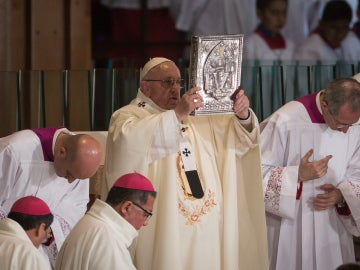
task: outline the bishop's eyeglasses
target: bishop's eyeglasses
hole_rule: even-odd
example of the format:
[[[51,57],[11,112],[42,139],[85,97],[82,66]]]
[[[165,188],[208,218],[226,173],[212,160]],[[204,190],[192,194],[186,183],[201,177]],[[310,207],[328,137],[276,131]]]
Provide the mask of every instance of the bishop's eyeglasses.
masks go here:
[[[153,214],[153,213],[150,212],[145,209],[140,205],[132,201],[131,201],[133,204],[144,212],[144,216],[145,216],[147,221],[149,221]]]
[[[359,126],[360,124],[359,122],[358,122],[351,124],[341,123],[334,115],[330,114],[330,115],[335,123],[336,124],[336,128],[339,129],[348,128],[354,126]]]

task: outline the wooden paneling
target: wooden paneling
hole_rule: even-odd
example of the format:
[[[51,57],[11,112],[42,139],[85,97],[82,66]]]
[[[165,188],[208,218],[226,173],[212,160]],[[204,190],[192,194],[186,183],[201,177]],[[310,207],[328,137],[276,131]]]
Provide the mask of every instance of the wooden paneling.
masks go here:
[[[17,87],[16,74],[4,73],[0,74],[0,114],[2,118],[6,116],[6,121],[0,127],[0,137],[16,131],[16,123],[21,123],[20,129],[39,127],[40,125],[51,126],[63,124],[64,107],[62,70],[83,70],[87,74],[85,70],[89,70],[91,66],[91,2],[87,0],[0,0],[0,71],[14,71],[25,70],[21,77],[21,102],[20,106],[21,112],[20,122],[16,118],[17,98],[16,91]],[[71,129],[89,129],[88,86],[88,79],[82,75],[81,80],[69,80],[69,105],[67,113],[68,119]],[[42,75],[38,71],[45,71]],[[39,95],[43,89],[43,94]]]
[[[69,22],[70,34],[69,43],[70,69],[91,69],[91,4],[89,0],[77,0],[75,1],[70,1],[69,12],[70,24]]]
[[[36,0],[31,2],[31,42],[30,46],[31,64],[30,69],[37,70],[41,69],[46,70],[60,70],[65,68],[65,28],[64,30],[65,22],[64,0]]]
[[[16,91],[17,86],[16,81],[16,72],[4,72],[0,71],[0,116],[2,121],[0,127],[0,138],[8,135],[17,128],[16,125],[17,100]]]
[[[25,26],[26,18],[26,0],[0,0],[0,70],[12,71],[25,68],[26,58],[26,30]]]
[[[68,98],[68,110],[69,122],[68,127],[72,130],[90,130],[90,120],[89,101],[89,97],[88,72],[83,70],[72,70],[69,73],[69,78],[68,82],[69,87]]]

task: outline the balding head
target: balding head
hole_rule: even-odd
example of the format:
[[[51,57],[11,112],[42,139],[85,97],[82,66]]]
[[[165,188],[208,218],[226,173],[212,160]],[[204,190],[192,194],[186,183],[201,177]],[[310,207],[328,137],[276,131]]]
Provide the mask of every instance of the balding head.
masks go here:
[[[85,134],[69,135],[70,134],[61,133],[57,139],[54,151],[54,165],[56,173],[58,176],[66,178],[70,183],[77,179],[85,179],[93,176],[96,172],[100,164],[102,158],[103,152],[101,145],[96,139],[89,135]]]

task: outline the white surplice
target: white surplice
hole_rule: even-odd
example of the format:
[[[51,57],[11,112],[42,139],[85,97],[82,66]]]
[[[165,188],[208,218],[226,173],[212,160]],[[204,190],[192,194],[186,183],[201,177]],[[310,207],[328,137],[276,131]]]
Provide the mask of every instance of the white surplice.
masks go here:
[[[297,44],[302,44],[318,24],[319,20],[321,17],[322,11],[325,5],[329,0],[303,0],[299,1],[288,1],[288,5],[287,18],[286,23],[283,30],[284,35],[292,40]]]
[[[89,183],[88,179],[80,180],[76,180],[72,183],[68,183],[67,179],[56,175],[53,162],[48,161],[44,161],[43,149],[39,138],[32,130],[24,130],[0,139],[0,162],[3,168],[0,172],[0,216],[6,216],[14,202],[18,199],[25,196],[32,195],[40,198],[46,202],[54,216],[54,220],[51,227],[55,240],[56,246],[51,245],[47,253],[52,264],[54,263],[57,251],[61,246],[65,238],[77,221],[84,215],[89,199]],[[60,132],[70,133],[65,129],[60,129],[56,131],[53,139],[52,150],[57,137]]]
[[[21,226],[15,221],[6,217],[5,219],[0,220],[0,269],[5,270],[49,270],[51,269],[49,264],[41,254],[38,249],[34,246],[29,237]]]
[[[347,36],[343,42],[344,49],[347,53],[349,55],[348,60],[349,58],[349,62],[354,62],[356,65],[359,61],[360,63],[360,38],[352,31],[350,31]]]
[[[118,269],[135,270],[130,253],[128,249],[134,239],[138,234],[135,228],[110,206],[106,203],[100,200],[96,199],[90,209],[80,221],[76,225],[68,236],[59,252],[56,262],[55,270],[107,270]]]
[[[165,111],[156,105],[139,91],[136,99],[114,113],[110,122],[105,163],[107,186],[111,187],[114,181],[123,174],[135,171],[149,177],[158,193],[154,208],[154,215],[149,224],[139,232],[135,253],[135,264],[138,269],[177,270],[211,269],[216,270],[267,269],[267,258],[264,209],[262,194],[257,119],[252,114],[252,124],[256,127],[249,133],[233,114],[189,117],[183,124],[179,123],[173,110]],[[205,196],[199,200],[192,196],[182,165],[182,159],[179,153],[179,142],[185,138],[189,144]]]
[[[360,211],[360,126],[351,126],[346,134],[329,128],[323,121],[315,121],[309,115],[318,115],[320,119],[323,119],[319,109],[319,97],[312,93],[310,105],[306,109],[302,102],[295,101],[289,102],[273,114],[261,124],[261,145],[264,193],[267,216],[267,225],[270,269],[314,270],[327,269],[334,269],[341,264],[355,261],[352,234],[359,235]],[[298,184],[298,171],[300,160],[311,148],[315,150],[309,161],[318,160],[328,155],[333,155],[328,164],[329,168],[325,176],[317,180],[303,182],[301,195],[299,200],[296,199]],[[312,199],[318,194],[323,193],[318,187],[326,183],[337,186],[341,191],[351,212],[350,216],[340,215],[335,207],[322,211],[314,211]]]
[[[244,41],[244,52],[243,57],[247,60],[258,60],[265,61],[263,60],[279,61],[289,61],[293,60],[294,55],[295,47],[294,43],[290,40],[285,38],[285,48],[279,49],[271,49],[264,39],[258,34],[258,33],[254,32],[249,35],[245,36]]]
[[[305,42],[298,47],[294,57],[295,59],[305,63],[314,64],[319,61],[323,64],[333,64],[339,61],[354,61],[354,50],[358,49],[347,46],[344,46],[344,40],[338,48],[333,48],[328,45],[318,33],[313,33],[304,41]]]

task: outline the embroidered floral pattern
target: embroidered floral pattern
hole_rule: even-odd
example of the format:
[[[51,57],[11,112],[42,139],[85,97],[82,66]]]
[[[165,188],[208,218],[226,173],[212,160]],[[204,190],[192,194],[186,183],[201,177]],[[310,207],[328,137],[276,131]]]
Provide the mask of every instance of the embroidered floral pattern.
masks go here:
[[[360,198],[360,185],[353,182],[349,181],[349,183],[352,189],[356,195],[357,198]]]
[[[181,202],[179,202],[178,207],[179,211],[186,219],[186,225],[192,225],[197,222],[201,222],[201,217],[210,212],[212,208],[216,205],[214,198],[215,197],[215,193],[209,190],[205,193],[205,196],[200,200],[197,201],[201,202],[197,204],[195,208],[188,206]]]
[[[69,234],[71,230],[71,227],[68,222],[59,216],[56,215],[56,218],[60,224],[62,232],[66,238]]]
[[[277,212],[279,211],[280,195],[282,181],[282,177],[283,168],[281,167],[277,167],[272,170],[266,189],[264,201],[267,208]]]
[[[178,177],[177,181],[179,193],[180,198],[178,204],[179,213],[184,216],[186,221],[185,225],[193,225],[198,222],[201,222],[201,217],[209,213],[216,204],[215,197],[215,193],[210,190],[206,188],[202,175],[198,172],[199,176],[204,192],[204,197],[200,199],[195,198],[191,193],[191,191],[188,185],[187,180],[182,162],[180,152],[177,158],[177,169]]]
[[[6,215],[7,216],[5,212],[3,212],[0,208],[0,220],[4,219],[5,217],[6,219]]]
[[[52,269],[56,268],[55,267],[55,263],[56,257],[58,253],[58,249],[54,240],[49,246],[42,245],[42,247],[44,251],[47,255],[49,259]]]
[[[46,254],[48,255],[50,263],[51,264],[53,269],[54,269],[55,265],[55,260],[58,253],[58,249],[54,240],[49,246],[44,245],[42,246]],[[59,216],[58,215],[54,215],[54,218],[56,218],[60,224],[62,232],[65,237],[66,238],[69,234],[71,230],[69,223]]]

